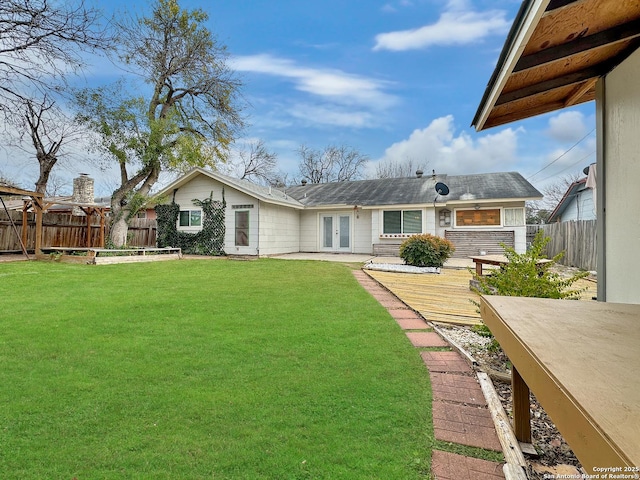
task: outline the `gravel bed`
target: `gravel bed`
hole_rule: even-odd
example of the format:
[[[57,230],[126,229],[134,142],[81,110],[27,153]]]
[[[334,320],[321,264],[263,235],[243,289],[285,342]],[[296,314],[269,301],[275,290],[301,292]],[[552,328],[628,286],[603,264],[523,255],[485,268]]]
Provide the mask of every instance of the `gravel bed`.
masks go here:
[[[418,267],[409,265],[401,264],[379,263],[369,263],[363,266],[364,269],[380,271],[403,273],[412,273],[417,274],[434,273],[439,274],[441,270],[440,268],[432,267]]]

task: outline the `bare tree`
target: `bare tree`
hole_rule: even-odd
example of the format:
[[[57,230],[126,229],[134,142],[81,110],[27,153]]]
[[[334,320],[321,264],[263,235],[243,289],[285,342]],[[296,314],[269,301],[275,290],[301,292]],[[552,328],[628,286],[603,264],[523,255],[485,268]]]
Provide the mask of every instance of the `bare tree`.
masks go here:
[[[251,180],[257,183],[265,185],[273,185],[278,175],[276,171],[277,163],[277,155],[267,149],[263,140],[259,140],[245,144],[239,151],[237,159],[219,167],[222,172],[241,179]]]
[[[327,146],[322,151],[313,149],[303,145],[297,150],[300,157],[299,171],[301,176],[312,183],[324,183],[356,180],[362,178],[362,171],[368,160],[367,156],[348,146]]]
[[[31,147],[35,150],[35,155],[39,165],[39,175],[35,185],[35,191],[44,194],[47,190],[47,186],[51,172],[61,156],[65,155],[64,146],[78,139],[80,132],[80,127],[67,118],[53,100],[51,102],[46,94],[40,102],[28,98],[22,102],[23,116],[21,124],[25,128],[21,131],[30,138]],[[28,152],[29,150],[21,146],[22,149]]]
[[[423,164],[419,164],[411,158],[406,158],[402,160],[391,159],[379,161],[376,165],[376,169],[375,178],[383,179],[386,178],[392,178],[413,177],[418,169],[425,171],[429,163],[425,162]]]
[[[18,98],[26,98],[35,91],[46,92],[60,89],[60,82],[64,83],[69,72],[77,72],[86,65],[82,52],[102,51],[112,43],[106,31],[100,25],[101,15],[99,9],[86,7],[84,0],[59,2],[51,0],[3,0],[0,4],[0,109],[6,114],[11,114],[10,102]]]

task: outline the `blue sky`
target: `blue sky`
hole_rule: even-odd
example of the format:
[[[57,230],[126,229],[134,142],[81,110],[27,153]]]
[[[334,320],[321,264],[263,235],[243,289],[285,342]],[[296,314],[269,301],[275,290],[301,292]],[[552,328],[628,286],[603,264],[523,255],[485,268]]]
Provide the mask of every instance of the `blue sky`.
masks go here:
[[[477,133],[469,127],[521,1],[517,0],[490,1],[480,0],[409,0],[295,1],[271,0],[200,2],[181,0],[181,7],[200,7],[209,13],[208,27],[229,50],[231,63],[244,83],[245,112],[249,125],[237,145],[261,139],[278,156],[280,169],[297,179],[297,148],[302,144],[319,149],[329,145],[347,145],[370,157],[368,172],[374,174],[376,162],[392,159],[402,161],[410,159],[428,172],[454,174],[519,171],[538,188],[564,175],[577,173],[595,160],[594,104],[592,103]],[[107,194],[116,181],[112,171],[103,172],[67,163],[57,174],[71,179],[79,170],[88,171],[96,180],[96,188]],[[9,176],[27,178],[31,169],[16,166],[6,153],[0,152],[0,171]],[[85,78],[90,84],[105,81],[103,67],[86,72]],[[120,2],[99,2],[107,12],[123,8]],[[137,10],[146,8],[136,3]]]

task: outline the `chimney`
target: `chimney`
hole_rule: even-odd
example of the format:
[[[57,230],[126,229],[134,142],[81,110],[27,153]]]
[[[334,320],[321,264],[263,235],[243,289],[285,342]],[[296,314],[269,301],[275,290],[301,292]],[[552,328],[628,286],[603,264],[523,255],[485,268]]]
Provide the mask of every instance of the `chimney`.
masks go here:
[[[302,186],[306,186],[307,182],[306,178],[305,180],[304,178],[301,182]]]
[[[72,202],[84,204],[92,204],[95,202],[94,197],[94,180],[85,173],[81,173],[80,176],[73,180],[73,189]],[[80,208],[74,207],[73,210],[73,215],[83,216],[84,214]]]
[[[416,177],[418,178],[422,178],[423,174],[423,171],[420,169],[419,169],[414,173],[416,173]]]

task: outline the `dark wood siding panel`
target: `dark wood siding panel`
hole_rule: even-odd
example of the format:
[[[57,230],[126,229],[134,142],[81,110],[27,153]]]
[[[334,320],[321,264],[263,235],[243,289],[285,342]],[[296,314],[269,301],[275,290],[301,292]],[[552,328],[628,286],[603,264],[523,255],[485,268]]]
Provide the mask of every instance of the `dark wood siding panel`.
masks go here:
[[[503,254],[504,250],[501,245],[501,243],[513,248],[514,246],[514,231],[451,231],[447,230],[445,233],[445,238],[451,241],[456,248],[453,257],[458,258],[464,258],[474,255],[478,255],[480,251],[486,251],[487,254]]]

